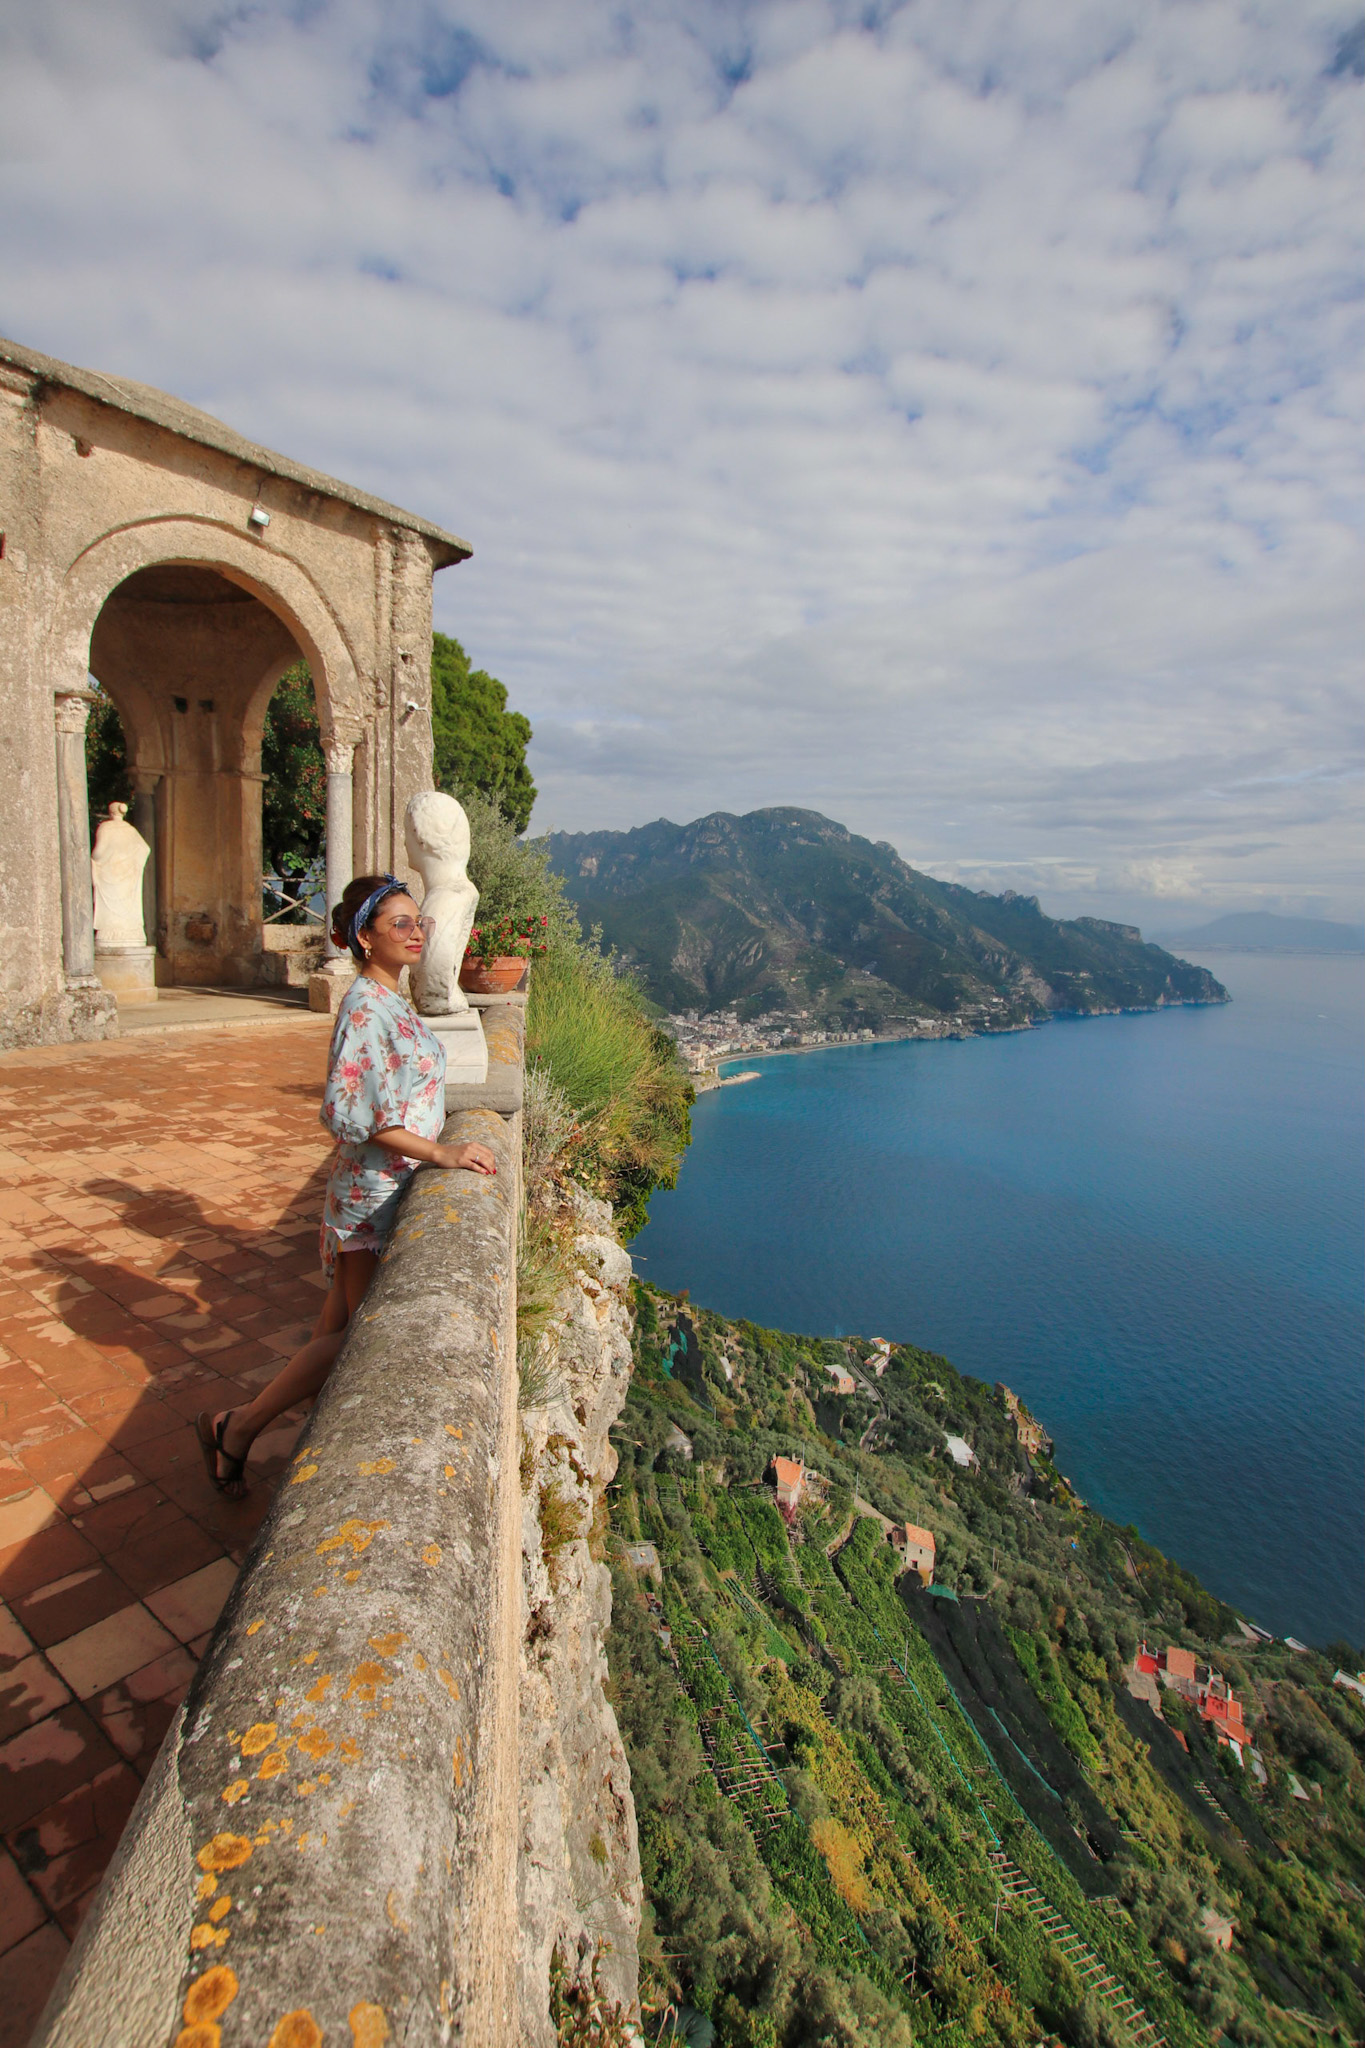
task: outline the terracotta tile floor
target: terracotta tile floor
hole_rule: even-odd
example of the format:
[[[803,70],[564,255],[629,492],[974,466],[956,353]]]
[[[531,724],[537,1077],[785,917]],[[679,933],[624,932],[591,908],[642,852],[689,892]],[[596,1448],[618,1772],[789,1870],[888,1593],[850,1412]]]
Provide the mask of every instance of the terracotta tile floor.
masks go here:
[[[105,1044],[0,1055],[0,2048],[25,2043],[287,1460],[299,1422],[287,1418],[258,1443],[249,1498],[230,1503],[208,1484],[193,1432],[194,1414],[247,1398],[306,1334],[321,1300],[316,1233],[329,1143],[317,1119],[329,1020],[292,1016],[254,1028],[152,1034]]]

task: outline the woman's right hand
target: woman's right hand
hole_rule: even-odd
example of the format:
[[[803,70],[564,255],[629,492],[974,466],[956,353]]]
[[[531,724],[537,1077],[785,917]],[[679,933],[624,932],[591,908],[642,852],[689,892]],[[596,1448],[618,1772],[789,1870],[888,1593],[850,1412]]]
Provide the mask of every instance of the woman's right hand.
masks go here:
[[[485,1147],[476,1143],[469,1143],[452,1146],[441,1144],[434,1146],[430,1163],[445,1169],[466,1169],[488,1176],[496,1175],[497,1169],[496,1162],[491,1152]]]

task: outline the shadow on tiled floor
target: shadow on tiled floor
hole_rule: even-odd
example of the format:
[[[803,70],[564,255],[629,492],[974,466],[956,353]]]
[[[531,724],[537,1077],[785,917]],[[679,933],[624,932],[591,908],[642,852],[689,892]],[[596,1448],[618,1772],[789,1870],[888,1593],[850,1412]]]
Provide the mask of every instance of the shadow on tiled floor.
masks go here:
[[[329,1022],[295,1017],[258,1029],[195,1032],[0,1056],[0,1842],[0,2048],[24,2044],[224,1602],[298,1431],[297,1415],[258,1441],[247,1500],[228,1502],[208,1482],[193,1431],[194,1415],[247,1399],[307,1334],[322,1299],[316,1235],[329,1141],[316,1120]]]

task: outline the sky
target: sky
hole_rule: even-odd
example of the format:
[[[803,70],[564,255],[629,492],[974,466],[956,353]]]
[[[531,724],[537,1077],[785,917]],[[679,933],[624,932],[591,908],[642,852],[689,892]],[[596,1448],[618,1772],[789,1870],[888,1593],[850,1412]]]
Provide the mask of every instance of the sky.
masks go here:
[[[430,517],[472,542],[473,560],[437,576],[436,615],[533,721],[538,829],[586,830],[786,803],[822,810],[941,877],[1171,930],[1235,908],[1361,918],[1361,166],[1365,29],[1359,0],[776,0],[293,0],[0,0],[0,330],[34,348],[169,389],[257,439]]]

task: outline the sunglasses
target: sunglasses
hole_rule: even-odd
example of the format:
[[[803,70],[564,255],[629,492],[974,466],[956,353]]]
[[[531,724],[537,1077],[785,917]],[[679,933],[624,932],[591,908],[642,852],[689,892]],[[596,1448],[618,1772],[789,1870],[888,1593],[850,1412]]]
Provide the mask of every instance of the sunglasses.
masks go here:
[[[395,916],[384,929],[388,932],[401,938],[406,938],[414,931],[419,931],[424,941],[430,941],[436,929],[435,920],[428,916],[411,917],[406,915]]]

